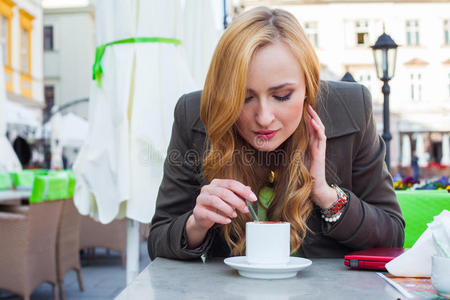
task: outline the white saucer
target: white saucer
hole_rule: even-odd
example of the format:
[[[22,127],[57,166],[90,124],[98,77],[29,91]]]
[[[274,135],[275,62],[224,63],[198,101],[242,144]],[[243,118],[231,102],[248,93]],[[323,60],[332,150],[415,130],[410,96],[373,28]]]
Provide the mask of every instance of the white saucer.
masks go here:
[[[296,276],[297,272],[310,266],[313,263],[309,260],[304,258],[294,257],[290,257],[289,262],[285,265],[252,265],[247,262],[246,256],[239,256],[235,257],[230,257],[225,259],[224,263],[233,268],[237,270],[241,276],[249,278],[264,279],[281,279],[288,278]]]

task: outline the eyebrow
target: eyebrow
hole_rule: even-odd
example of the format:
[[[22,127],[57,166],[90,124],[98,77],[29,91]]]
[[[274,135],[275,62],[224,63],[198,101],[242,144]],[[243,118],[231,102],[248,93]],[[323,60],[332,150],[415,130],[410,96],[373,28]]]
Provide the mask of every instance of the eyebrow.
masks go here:
[[[293,83],[285,83],[277,86],[271,87],[267,90],[269,91],[272,91],[277,90],[283,88],[287,86],[294,85]],[[247,91],[254,93],[254,90],[250,89],[247,89]]]

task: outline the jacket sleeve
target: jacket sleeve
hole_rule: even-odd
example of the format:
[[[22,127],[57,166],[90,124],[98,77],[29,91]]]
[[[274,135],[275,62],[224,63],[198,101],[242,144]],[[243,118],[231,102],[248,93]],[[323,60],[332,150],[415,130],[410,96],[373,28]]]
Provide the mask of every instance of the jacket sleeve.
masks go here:
[[[190,127],[187,123],[186,112],[186,97],[182,96],[175,107],[174,122],[172,130],[172,134],[164,164],[164,170],[163,179],[159,189],[156,204],[155,214],[152,220],[151,228],[148,241],[148,249],[151,259],[158,257],[162,257],[180,259],[191,259],[200,257],[211,246],[212,240],[212,232],[210,231],[205,239],[204,243],[196,249],[187,249],[187,245],[185,235],[185,227],[187,220],[192,213],[198,195],[200,191],[200,184],[198,181],[198,173],[196,170],[196,164],[201,161],[202,154],[196,152],[192,145],[191,141]]]
[[[392,179],[384,160],[386,148],[381,136],[377,134],[372,112],[371,96],[367,88],[362,87],[362,97],[364,102],[365,118],[365,124],[361,124],[360,138],[355,139],[355,143],[352,166],[352,183],[351,190],[342,188],[350,197],[344,213],[338,222],[329,228],[324,224],[324,234],[353,249],[362,249],[380,247],[402,247],[404,240],[404,221],[393,187]]]

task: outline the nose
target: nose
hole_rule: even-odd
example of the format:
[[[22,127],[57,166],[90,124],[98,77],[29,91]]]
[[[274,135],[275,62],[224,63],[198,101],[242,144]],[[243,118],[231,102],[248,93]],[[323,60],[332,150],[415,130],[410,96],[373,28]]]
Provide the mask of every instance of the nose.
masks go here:
[[[256,112],[256,121],[258,125],[264,128],[268,128],[271,124],[275,118],[274,114],[273,109],[268,101],[267,101],[261,100],[263,101],[259,101],[258,106]]]

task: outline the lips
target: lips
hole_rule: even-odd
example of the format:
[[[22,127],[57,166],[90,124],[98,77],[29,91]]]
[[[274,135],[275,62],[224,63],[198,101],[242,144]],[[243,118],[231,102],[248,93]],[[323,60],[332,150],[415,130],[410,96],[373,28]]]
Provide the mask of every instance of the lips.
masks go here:
[[[278,130],[258,130],[260,131],[255,131],[255,133],[259,139],[268,140],[272,139],[276,134]]]

